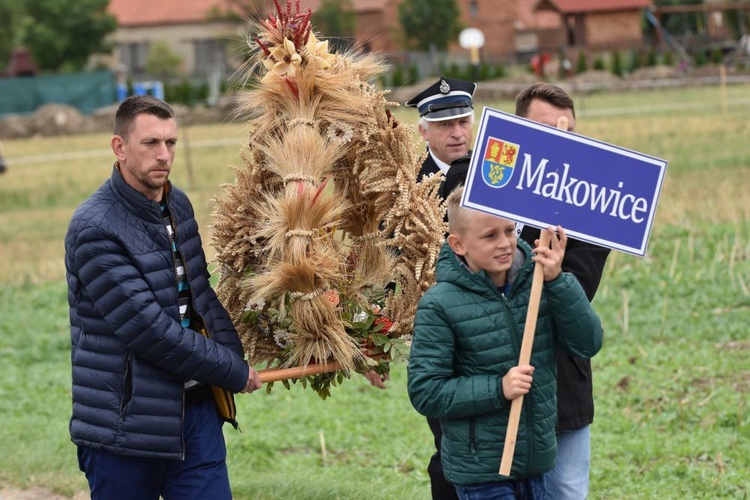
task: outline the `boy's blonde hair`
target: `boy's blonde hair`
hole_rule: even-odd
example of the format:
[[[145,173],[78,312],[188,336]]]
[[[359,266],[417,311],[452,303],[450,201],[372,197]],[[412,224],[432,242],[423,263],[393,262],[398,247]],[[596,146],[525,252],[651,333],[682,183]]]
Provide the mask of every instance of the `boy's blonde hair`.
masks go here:
[[[464,190],[464,186],[460,185],[450,193],[446,200],[449,233],[454,234],[461,235],[466,226],[467,220],[470,215],[471,210],[461,206],[460,204]]]

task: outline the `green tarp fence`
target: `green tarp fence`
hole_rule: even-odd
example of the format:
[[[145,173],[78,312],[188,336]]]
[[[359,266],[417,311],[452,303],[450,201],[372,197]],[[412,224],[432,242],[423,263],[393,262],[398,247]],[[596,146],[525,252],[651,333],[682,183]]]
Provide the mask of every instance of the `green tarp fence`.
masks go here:
[[[34,112],[39,106],[50,103],[68,104],[75,107],[83,114],[91,114],[95,109],[116,103],[116,81],[114,73],[106,70],[97,72],[40,76],[32,77],[0,78],[0,116],[8,114],[26,114]]]

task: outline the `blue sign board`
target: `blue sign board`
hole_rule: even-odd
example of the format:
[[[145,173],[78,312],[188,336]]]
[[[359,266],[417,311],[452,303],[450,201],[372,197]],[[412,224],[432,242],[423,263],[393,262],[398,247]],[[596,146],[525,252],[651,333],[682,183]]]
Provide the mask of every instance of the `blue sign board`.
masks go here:
[[[570,237],[641,256],[645,253],[667,165],[666,161],[485,107],[483,111],[461,202],[463,206],[540,228],[560,224]]]

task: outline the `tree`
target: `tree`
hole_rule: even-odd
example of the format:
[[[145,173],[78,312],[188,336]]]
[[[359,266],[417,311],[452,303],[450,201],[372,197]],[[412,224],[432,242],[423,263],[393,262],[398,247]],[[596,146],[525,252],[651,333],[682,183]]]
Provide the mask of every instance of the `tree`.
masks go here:
[[[146,70],[149,74],[157,77],[161,79],[173,78],[179,74],[180,65],[184,62],[181,56],[173,52],[169,45],[164,41],[156,41],[150,44],[146,61]]]
[[[603,56],[599,54],[595,57],[593,67],[594,70],[602,71],[606,69],[606,67]]]
[[[612,57],[612,73],[620,77],[624,76],[624,70],[620,52],[615,50]]]
[[[21,17],[19,9],[20,3],[15,0],[0,0],[0,33],[3,33],[0,37],[0,74],[10,61],[10,57],[12,50],[16,47],[19,34],[19,27],[21,23]]]
[[[317,10],[313,12],[312,19],[312,23],[316,30],[323,38],[338,37],[351,37],[354,33],[356,22],[356,17],[351,0],[322,0]]]
[[[449,44],[457,39],[462,27],[459,21],[460,13],[456,0],[404,0],[398,5],[399,20],[408,46],[414,49],[424,51],[429,50],[431,45],[440,50],[445,50]]]
[[[576,73],[579,74],[588,71],[588,59],[586,53],[582,51],[579,53],[577,62],[576,67]]]
[[[116,29],[117,25],[115,18],[105,11],[110,0],[25,0],[26,14],[31,21],[26,27],[24,42],[40,69],[49,71],[70,70],[82,70],[91,54],[100,52],[107,53],[110,48],[105,42],[105,37]]]
[[[662,16],[660,20],[662,25],[665,30],[673,35],[678,36],[685,34],[693,34],[701,32],[700,21],[704,16],[699,12],[687,12],[680,14],[669,14]],[[698,5],[705,2],[702,0],[655,0],[655,6],[659,7],[664,6],[681,6]],[[647,31],[652,32],[652,26],[646,25]]]

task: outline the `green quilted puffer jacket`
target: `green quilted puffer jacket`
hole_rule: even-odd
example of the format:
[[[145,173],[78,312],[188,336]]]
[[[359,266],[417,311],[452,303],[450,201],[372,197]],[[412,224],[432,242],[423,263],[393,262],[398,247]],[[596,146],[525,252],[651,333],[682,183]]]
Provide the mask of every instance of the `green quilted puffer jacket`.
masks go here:
[[[555,430],[557,408],[555,350],[563,349],[575,356],[592,357],[601,347],[603,335],[600,321],[574,276],[566,272],[552,281],[544,283],[530,365],[535,367],[531,391],[524,397],[511,476],[499,476],[499,470],[511,403],[503,396],[501,379],[507,371],[518,364],[534,268],[529,245],[518,240],[518,249],[509,274],[510,288],[502,294],[483,272],[473,273],[463,264],[446,243],[441,250],[437,266],[437,283],[425,293],[418,305],[408,370],[408,391],[412,404],[420,414],[440,420],[443,432],[442,461],[445,476],[453,484],[466,485],[522,478],[543,473],[553,468],[557,450]]]

